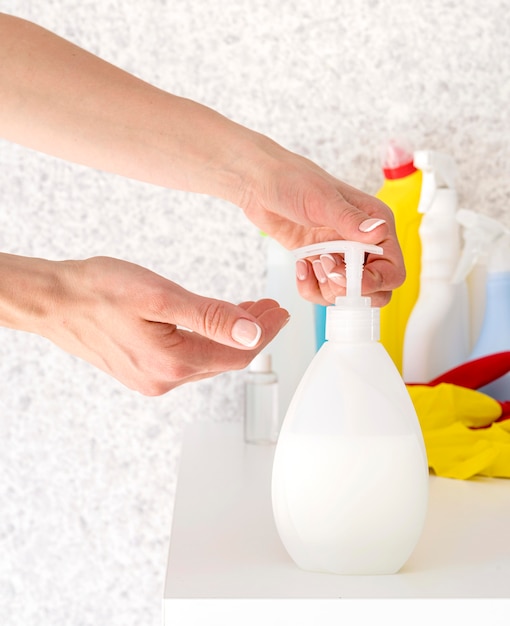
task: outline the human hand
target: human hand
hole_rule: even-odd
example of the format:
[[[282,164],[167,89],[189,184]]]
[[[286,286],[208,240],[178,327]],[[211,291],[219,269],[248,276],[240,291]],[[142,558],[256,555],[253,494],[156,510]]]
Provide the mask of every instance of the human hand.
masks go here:
[[[362,288],[364,295],[371,296],[374,306],[382,306],[389,301],[393,289],[401,285],[405,278],[405,269],[401,250],[397,239],[393,214],[383,202],[350,186],[335,178],[307,159],[287,151],[264,138],[262,142],[266,152],[271,152],[271,158],[261,162],[257,177],[246,185],[241,205],[249,219],[288,249],[336,239],[353,240],[382,246],[384,255],[368,255],[364,271]],[[326,255],[319,258],[298,261],[296,267],[298,288],[302,296],[316,303],[325,304],[333,302],[336,296],[345,294],[345,270],[341,255]]]
[[[55,262],[4,255],[17,263],[18,279],[20,263],[25,263],[27,277],[38,275],[37,284],[33,284],[32,297],[37,299],[38,288],[49,301],[32,308],[47,311],[44,315],[36,315],[22,328],[44,336],[64,350],[85,360],[114,377],[128,387],[148,396],[161,395],[181,384],[212,376],[225,371],[244,368],[286,323],[289,314],[273,300],[263,300],[236,305],[194,294],[143,267],[113,258],[97,257],[82,261]],[[6,320],[3,325],[19,327],[16,323]]]

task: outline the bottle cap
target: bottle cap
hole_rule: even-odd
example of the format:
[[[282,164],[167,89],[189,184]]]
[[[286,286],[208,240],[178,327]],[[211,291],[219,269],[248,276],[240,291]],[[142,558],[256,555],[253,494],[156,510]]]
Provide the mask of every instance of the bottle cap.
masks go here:
[[[249,365],[248,370],[255,373],[271,373],[272,369],[272,358],[270,353],[263,352],[256,355]]]
[[[383,160],[383,172],[386,179],[398,179],[406,177],[417,171],[413,161],[413,155],[412,151],[405,147],[403,142],[392,139],[387,144],[384,151]]]

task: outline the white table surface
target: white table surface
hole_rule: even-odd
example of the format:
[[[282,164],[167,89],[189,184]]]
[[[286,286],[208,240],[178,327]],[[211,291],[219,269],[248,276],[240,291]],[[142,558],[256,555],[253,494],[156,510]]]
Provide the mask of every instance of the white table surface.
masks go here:
[[[271,503],[271,476],[274,447],[244,444],[241,423],[208,423],[189,426],[184,437],[174,511],[163,603],[164,623],[176,626],[191,624],[240,624],[239,616],[232,612],[232,622],[226,619],[224,610],[217,622],[212,619],[210,599],[223,599],[233,608],[239,600],[253,600],[250,606],[259,610],[269,600],[308,600],[298,604],[301,616],[311,602],[311,610],[316,612],[322,601],[345,599],[459,598],[510,599],[510,480],[480,478],[468,481],[458,481],[431,476],[428,513],[423,534],[411,558],[398,574],[386,576],[342,576],[301,571],[292,561],[281,544],[273,521]],[[206,606],[209,619],[199,621],[196,611]],[[510,623],[510,605],[508,609],[504,623]],[[494,613],[489,624],[499,623]]]

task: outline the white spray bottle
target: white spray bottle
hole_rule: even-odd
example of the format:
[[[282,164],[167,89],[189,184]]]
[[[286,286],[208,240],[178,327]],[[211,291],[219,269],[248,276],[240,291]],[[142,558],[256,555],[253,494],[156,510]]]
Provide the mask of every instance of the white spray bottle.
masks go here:
[[[422,434],[415,410],[404,383],[393,361],[379,340],[379,309],[371,307],[370,298],[361,297],[361,280],[365,253],[382,254],[381,247],[346,241],[332,241],[298,249],[295,253],[298,258],[330,253],[343,253],[346,265],[346,296],[338,297],[335,305],[327,308],[326,341],[315,356],[300,382],[285,418],[275,452],[272,481],[272,498],[275,523],[282,542],[296,564],[306,570],[348,575],[392,574],[398,571],[410,556],[421,534],[427,509],[428,489],[428,466]]]
[[[414,164],[423,174],[421,195],[418,210],[423,216],[419,231],[422,247],[419,295],[407,323],[404,339],[402,376],[407,383],[425,383],[465,361],[469,353],[469,303],[466,283],[453,284],[452,277],[459,261],[461,250],[460,226],[456,218],[458,204],[455,186],[456,170],[454,161],[449,155],[428,151],[416,151],[414,157]]]
[[[483,214],[470,210],[461,208],[457,212],[457,220],[463,229],[464,246],[456,269],[452,278],[453,284],[461,284],[463,280],[467,282],[469,298],[470,344],[470,352],[474,347],[478,340],[485,314],[486,302],[487,267],[493,246],[496,241],[506,230],[500,222]]]

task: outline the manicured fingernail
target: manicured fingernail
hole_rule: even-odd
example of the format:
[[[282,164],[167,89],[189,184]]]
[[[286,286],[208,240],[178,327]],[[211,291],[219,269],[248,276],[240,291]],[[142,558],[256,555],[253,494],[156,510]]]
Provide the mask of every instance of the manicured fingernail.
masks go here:
[[[324,284],[327,282],[327,276],[323,268],[322,264],[320,260],[316,260],[312,262],[312,264],[315,275],[319,283]]]
[[[296,273],[297,279],[302,281],[306,279],[308,275],[308,265],[306,261],[302,259],[298,259],[296,263]]]
[[[372,231],[383,224],[387,222],[383,219],[370,218],[362,222],[359,226],[359,230],[362,232],[367,233]]]
[[[325,254],[320,256],[320,260],[323,268],[326,274],[329,274],[333,269],[336,265],[336,263],[335,258],[328,254]]]
[[[340,286],[345,287],[346,285],[346,277],[342,274],[335,272],[331,272],[327,274],[328,279]]]
[[[256,346],[262,334],[262,329],[255,323],[249,320],[240,318],[236,321],[232,328],[232,338],[243,346],[251,348]]]

